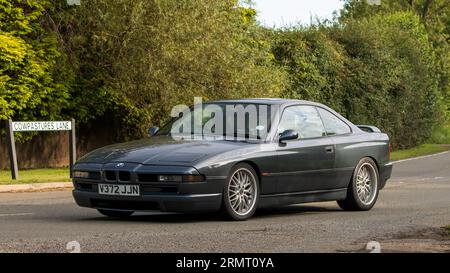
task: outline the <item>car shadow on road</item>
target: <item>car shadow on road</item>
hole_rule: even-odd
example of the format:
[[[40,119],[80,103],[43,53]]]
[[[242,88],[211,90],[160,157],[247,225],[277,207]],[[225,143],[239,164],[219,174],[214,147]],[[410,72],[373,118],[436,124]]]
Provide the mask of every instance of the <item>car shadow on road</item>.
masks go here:
[[[269,217],[275,217],[289,215],[308,214],[308,215],[321,213],[330,212],[343,211],[337,207],[326,207],[310,205],[292,205],[290,206],[281,207],[275,208],[270,208],[260,209],[255,213],[254,217],[260,218]]]
[[[111,218],[102,216],[79,219],[83,221],[104,222],[118,222],[125,223],[123,222],[136,223],[164,223],[171,224],[205,222],[230,222],[227,218],[221,215],[220,212],[210,213],[168,213],[156,212],[154,213],[150,212],[148,213],[138,213],[126,218]],[[308,215],[322,213],[342,211],[339,208],[314,206],[308,205],[295,205],[276,208],[270,208],[258,209],[255,214],[249,221],[260,219],[280,217],[295,215]]]

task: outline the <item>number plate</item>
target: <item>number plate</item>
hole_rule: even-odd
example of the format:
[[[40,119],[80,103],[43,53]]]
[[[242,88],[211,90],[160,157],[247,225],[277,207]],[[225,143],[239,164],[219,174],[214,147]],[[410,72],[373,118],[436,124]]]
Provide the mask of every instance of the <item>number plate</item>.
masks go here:
[[[125,185],[105,184],[99,184],[98,187],[98,193],[102,195],[109,195],[128,196],[140,196],[140,190],[139,185]]]

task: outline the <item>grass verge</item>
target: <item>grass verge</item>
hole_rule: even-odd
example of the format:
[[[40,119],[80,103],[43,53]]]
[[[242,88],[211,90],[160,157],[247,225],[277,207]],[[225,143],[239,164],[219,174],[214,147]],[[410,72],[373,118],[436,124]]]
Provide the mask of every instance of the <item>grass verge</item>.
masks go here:
[[[23,170],[19,170],[19,180],[12,180],[10,171],[6,170],[0,171],[0,185],[19,184],[41,183],[56,182],[70,182],[69,169],[67,168],[57,168],[53,169],[45,169]]]
[[[430,144],[423,144],[416,147],[408,149],[403,150],[399,150],[392,152],[391,156],[391,160],[393,161],[405,159],[415,157],[433,154],[450,150],[450,145]]]
[[[447,233],[447,235],[450,239],[450,225],[443,228]]]

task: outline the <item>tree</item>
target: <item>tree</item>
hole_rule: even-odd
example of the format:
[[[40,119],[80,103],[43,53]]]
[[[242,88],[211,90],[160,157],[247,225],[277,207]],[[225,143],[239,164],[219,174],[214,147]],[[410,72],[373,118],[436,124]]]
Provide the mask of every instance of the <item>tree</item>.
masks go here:
[[[77,79],[73,94],[74,107],[72,111],[78,111],[82,120],[86,121],[108,113],[116,117],[119,128],[127,128],[122,136],[139,137],[151,123],[160,125],[167,119],[172,107],[178,104],[193,104],[193,96],[201,96],[207,100],[220,98],[266,96],[277,96],[281,91],[284,80],[284,72],[271,63],[270,42],[253,19],[251,11],[238,8],[237,1],[177,0],[154,1],[142,0],[132,1],[122,0],[112,1],[106,0],[84,1],[81,6],[70,11],[64,21],[60,24],[66,46],[66,51],[70,53],[77,75]]]
[[[357,124],[373,124],[389,134],[395,148],[410,147],[421,143],[429,136],[434,125],[439,121],[440,113],[441,97],[437,83],[437,66],[433,47],[428,38],[425,28],[421,23],[419,17],[409,12],[399,12],[390,14],[380,14],[358,19],[349,19],[343,24],[337,24],[333,26],[321,25],[308,28],[297,28],[279,31],[275,36],[276,40],[273,50],[277,63],[287,69],[289,76],[289,84],[283,96],[318,101],[329,105]]]
[[[44,25],[46,9],[49,5],[49,1],[35,0],[24,1],[20,0],[0,0],[0,121],[13,118],[30,120],[58,118],[61,114],[61,110],[66,104],[69,97],[68,83],[70,83],[70,74],[60,67],[63,56],[59,53],[57,39],[55,34],[45,29]]]
[[[347,20],[367,18],[376,14],[387,14],[400,11],[407,11],[412,12],[418,16],[426,29],[430,39],[434,46],[439,67],[436,72],[438,75],[439,86],[442,96],[446,98],[447,115],[450,120],[450,1],[446,0],[398,0],[382,1],[380,6],[368,5],[366,1],[358,0],[347,0],[342,11],[341,10],[340,19],[341,23],[345,23]]]

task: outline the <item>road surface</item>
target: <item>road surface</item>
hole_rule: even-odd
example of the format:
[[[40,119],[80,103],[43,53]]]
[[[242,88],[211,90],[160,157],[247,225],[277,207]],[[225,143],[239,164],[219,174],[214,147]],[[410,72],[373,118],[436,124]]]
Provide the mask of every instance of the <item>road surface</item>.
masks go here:
[[[386,187],[381,193],[377,205],[370,212],[344,212],[333,202],[305,204],[270,210],[259,211],[251,220],[244,222],[233,222],[223,221],[215,215],[187,215],[158,213],[148,214],[139,214],[126,220],[112,220],[101,216],[94,210],[77,207],[72,199],[70,190],[33,193],[8,193],[0,194],[0,252],[67,252],[67,243],[73,241],[79,242],[81,252],[356,252],[365,251],[368,241],[375,241],[379,243],[382,252],[412,251],[443,252],[450,252],[450,239],[440,227],[450,225],[450,152],[428,157],[395,163],[393,176]]]

